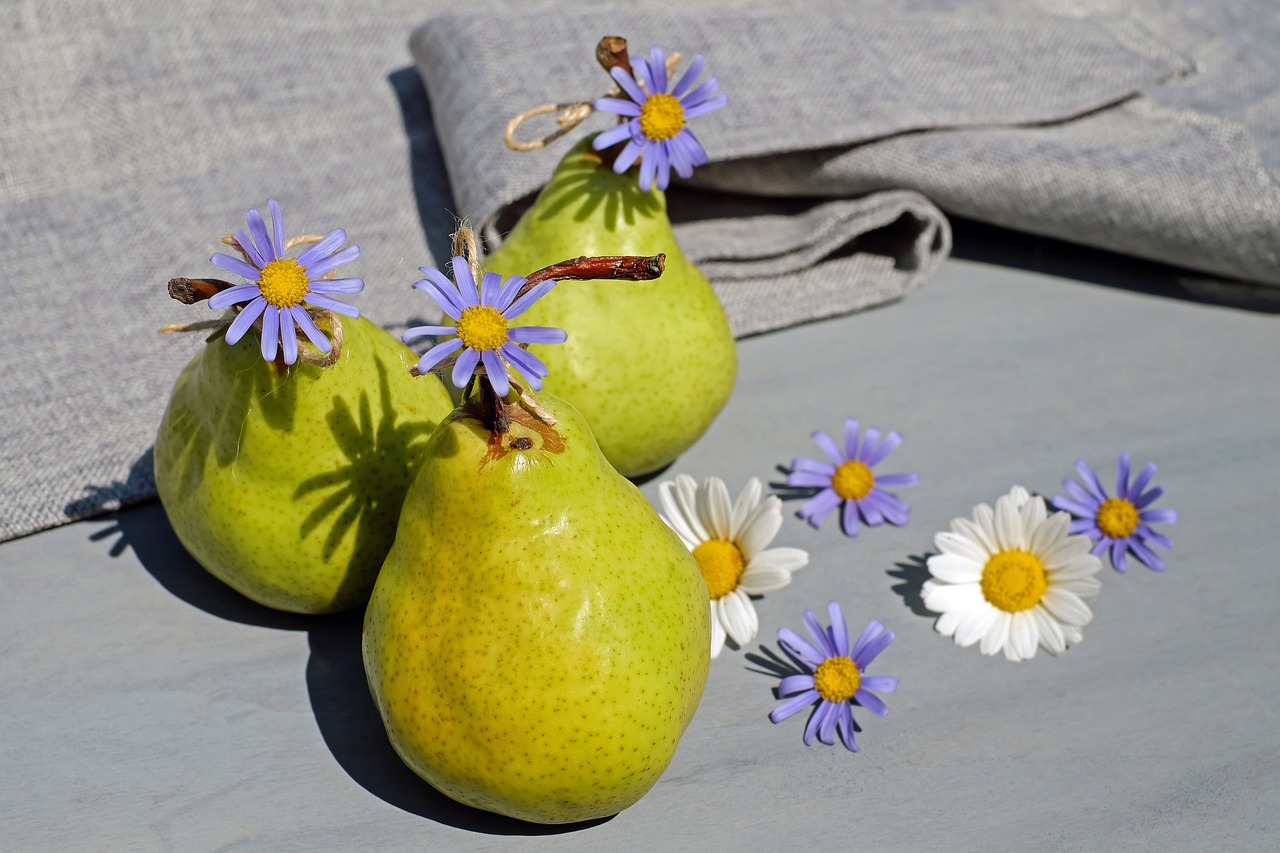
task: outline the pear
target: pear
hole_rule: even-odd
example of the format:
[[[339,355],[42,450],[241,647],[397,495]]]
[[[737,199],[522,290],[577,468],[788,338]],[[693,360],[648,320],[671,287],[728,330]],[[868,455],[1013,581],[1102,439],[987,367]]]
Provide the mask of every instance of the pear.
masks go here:
[[[657,280],[625,284],[564,281],[526,313],[529,323],[564,328],[570,337],[564,346],[531,348],[551,370],[546,389],[574,405],[586,418],[603,453],[622,475],[635,478],[661,469],[690,447],[708,428],[729,397],[736,377],[736,351],[728,320],[708,281],[677,245],[661,190],[641,191],[633,175],[616,175],[586,138],[563,158],[550,180],[501,245],[485,260],[486,269],[506,275],[543,267],[579,255],[666,255],[666,272]]]
[[[256,335],[227,346],[219,332],[189,364],[177,381],[157,436],[154,455],[157,491],[175,533],[193,557],[211,573],[246,596],[269,607],[301,613],[335,612],[364,604],[394,537],[399,511],[428,435],[453,408],[447,392],[436,377],[413,378],[408,371],[417,357],[390,334],[364,319],[341,319],[342,344],[337,359],[327,367],[301,360],[286,369],[263,360]],[[321,318],[321,331],[333,338],[331,323]]]
[[[501,404],[510,420],[506,433],[491,431],[477,401],[460,406],[433,434],[403,508],[396,540],[376,583],[365,617],[362,649],[369,683],[393,747],[409,766],[441,792],[467,805],[538,823],[566,823],[612,815],[638,801],[666,768],[703,692],[708,669],[710,625],[707,591],[692,556],[634,485],[619,475],[601,454],[582,416],[564,401],[539,394],[543,420],[518,405]]]

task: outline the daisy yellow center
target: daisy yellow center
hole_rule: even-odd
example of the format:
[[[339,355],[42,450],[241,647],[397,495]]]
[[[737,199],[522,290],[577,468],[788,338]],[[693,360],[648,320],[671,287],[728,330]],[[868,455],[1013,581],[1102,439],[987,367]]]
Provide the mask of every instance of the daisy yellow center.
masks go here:
[[[1048,586],[1046,573],[1042,562],[1036,555],[1021,549],[1013,549],[999,552],[989,558],[983,568],[980,586],[985,599],[998,609],[1012,613],[1028,610],[1040,602]]]
[[[508,326],[505,317],[496,309],[487,305],[476,305],[467,308],[463,311],[457,323],[457,332],[466,347],[480,351],[496,350],[508,340]]]
[[[840,656],[826,659],[820,663],[814,672],[815,688],[824,700],[833,703],[842,703],[849,700],[860,687],[860,673],[854,661],[847,657]]]
[[[260,293],[267,303],[278,308],[289,307],[300,304],[305,296],[310,292],[306,270],[294,258],[281,258],[270,262],[262,268],[259,280]]]
[[[706,585],[711,599],[717,599],[724,596],[738,587],[740,579],[745,569],[745,561],[741,550],[732,542],[721,539],[712,539],[701,543],[693,551],[693,555]]]
[[[1100,530],[1107,536],[1117,539],[1127,537],[1133,533],[1139,521],[1139,513],[1133,503],[1126,499],[1120,498],[1109,498],[1101,504],[1096,515],[1096,522]]]
[[[641,109],[639,120],[641,128],[647,138],[656,141],[666,140],[675,137],[683,127],[685,122],[684,108],[677,97],[669,94],[658,93],[649,95]]]
[[[869,467],[863,462],[856,460],[848,460],[841,464],[836,470],[832,478],[832,489],[844,500],[859,500],[865,497],[871,490],[876,480]]]

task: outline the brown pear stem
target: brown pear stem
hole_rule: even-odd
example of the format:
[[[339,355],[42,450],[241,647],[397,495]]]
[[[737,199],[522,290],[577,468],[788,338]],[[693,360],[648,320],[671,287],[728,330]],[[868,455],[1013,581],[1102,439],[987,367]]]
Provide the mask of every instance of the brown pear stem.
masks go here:
[[[171,279],[168,284],[168,292],[171,298],[188,305],[209,299],[219,292],[234,286],[229,282],[216,279],[194,279],[181,277]]]
[[[556,263],[527,275],[527,283],[518,291],[516,299],[525,294],[536,285],[546,280],[611,280],[646,281],[658,278],[663,274],[665,267],[665,253],[652,256],[582,256]]]
[[[613,67],[621,67],[628,76],[635,76],[629,59],[628,44],[626,38],[615,36],[606,36],[600,40],[596,48],[596,59],[606,73],[610,73]]]

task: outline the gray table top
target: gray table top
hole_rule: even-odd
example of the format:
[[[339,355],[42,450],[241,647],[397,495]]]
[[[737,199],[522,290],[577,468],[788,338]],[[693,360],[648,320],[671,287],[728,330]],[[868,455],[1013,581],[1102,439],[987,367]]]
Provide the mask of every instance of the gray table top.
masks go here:
[[[881,849],[1265,849],[1280,826],[1280,645],[1273,641],[1280,580],[1271,546],[1277,497],[1280,337],[1275,316],[1184,300],[1140,270],[1127,290],[970,260],[951,260],[923,290],[895,306],[744,340],[737,391],[711,431],[665,474],[720,475],[734,492],[752,475],[779,482],[778,466],[812,452],[810,430],[838,431],[848,415],[904,434],[893,468],[921,472],[909,525],[843,537],[832,520],[815,532],[788,512],[776,544],[808,548],[813,562],[786,588],[757,601],[762,631],[755,643],[714,660],[705,696],[668,772],[643,800],[614,818],[586,826],[540,828],[456,806],[406,770],[388,746],[363,680],[357,618],[310,619],[274,613],[247,602],[203,573],[177,543],[158,504],[0,544],[0,846],[12,850],[152,850],[505,849],[514,844],[572,849],[799,849],[840,843]],[[935,633],[918,595],[934,532],[1017,483],[1053,496],[1079,456],[1108,471],[1120,450],[1159,463],[1166,504],[1181,511],[1166,574],[1106,569],[1083,644],[1018,665],[955,646]],[[886,719],[860,714],[862,752],[801,744],[802,717],[772,726],[774,631],[835,598],[856,626],[878,617],[898,635],[875,669],[902,678]]]

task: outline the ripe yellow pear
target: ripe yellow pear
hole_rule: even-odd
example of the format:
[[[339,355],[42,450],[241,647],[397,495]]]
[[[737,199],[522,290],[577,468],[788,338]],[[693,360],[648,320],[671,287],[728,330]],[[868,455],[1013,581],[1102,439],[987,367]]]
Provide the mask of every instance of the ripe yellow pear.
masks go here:
[[[176,384],[155,442],[155,473],[158,493],[175,533],[193,557],[211,573],[246,596],[269,607],[303,613],[335,612],[364,604],[392,541],[401,505],[428,434],[453,408],[447,392],[435,376],[415,378],[407,372],[417,357],[394,337],[365,319],[342,318],[342,347],[337,361],[324,367],[301,360],[284,370],[262,358],[257,336],[247,335],[231,346],[217,334],[184,370]]]
[[[574,405],[585,417],[604,455],[623,476],[637,477],[662,469],[688,448],[706,431],[729,397],[736,377],[736,350],[727,318],[708,281],[678,246],[667,215],[665,195],[660,190],[641,191],[633,174],[617,175],[585,139],[570,150],[536,200],[497,249],[485,261],[486,269],[507,275],[540,268],[581,255],[666,255],[665,273],[656,280],[623,284],[586,281],[563,281],[524,315],[528,323],[563,328],[569,335],[565,345],[531,347],[550,369],[546,390]]]
[[[710,628],[707,590],[691,555],[639,491],[605,461],[581,415],[564,401],[540,394],[540,403],[556,422],[550,426],[517,405],[503,404],[511,419],[507,433],[491,431],[478,401],[461,406],[432,435],[403,508],[394,546],[381,570],[365,616],[363,654],[370,687],[395,750],[411,768],[443,793],[470,806],[540,823],[565,823],[612,815],[639,800],[666,768],[703,692],[708,669]]]

